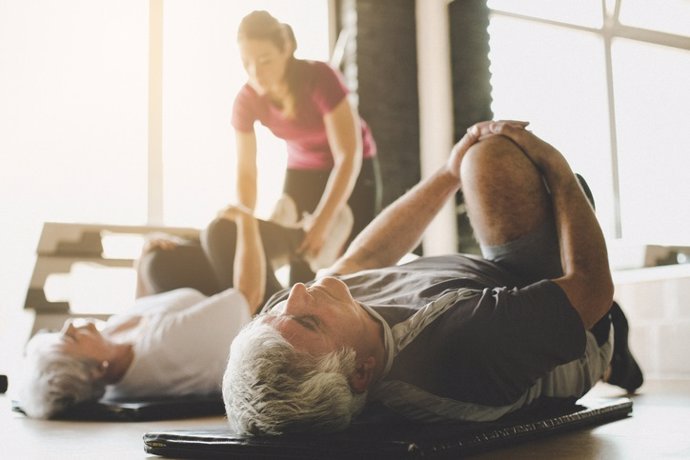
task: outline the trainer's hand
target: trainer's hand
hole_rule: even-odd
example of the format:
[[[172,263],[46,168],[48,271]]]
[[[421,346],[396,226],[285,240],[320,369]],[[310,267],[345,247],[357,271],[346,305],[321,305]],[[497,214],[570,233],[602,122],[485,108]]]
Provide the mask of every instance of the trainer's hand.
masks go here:
[[[322,218],[318,219],[311,218],[313,216],[307,216],[303,222],[304,238],[297,250],[298,254],[303,254],[312,257],[316,257],[322,249],[331,230],[333,223],[329,222]]]
[[[497,134],[491,127],[497,123],[501,123],[504,126],[508,126],[515,129],[523,130],[530,122],[511,120],[502,120],[500,121],[485,121],[477,123],[470,127],[458,143],[456,143],[452,149],[447,163],[447,167],[450,173],[456,177],[460,178],[460,166],[464,156],[472,145],[487,137]]]

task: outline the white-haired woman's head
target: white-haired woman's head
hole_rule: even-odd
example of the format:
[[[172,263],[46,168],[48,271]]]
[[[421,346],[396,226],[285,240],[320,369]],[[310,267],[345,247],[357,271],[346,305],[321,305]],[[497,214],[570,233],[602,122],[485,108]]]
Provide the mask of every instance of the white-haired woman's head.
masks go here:
[[[101,367],[102,363],[91,359],[75,357],[65,352],[61,347],[62,333],[39,333],[31,339],[27,345],[23,371],[24,376],[19,392],[19,397],[22,410],[30,417],[47,419],[55,417],[75,404],[100,399],[105,392],[105,384],[101,377],[103,373]]]
[[[356,354],[354,349],[342,349],[319,357],[299,352],[273,328],[255,319],[240,332],[231,345],[229,361],[223,380],[223,395],[230,427],[240,434],[279,434],[291,432],[324,432],[337,431],[347,427],[354,416],[361,411],[366,400],[366,393],[356,393],[351,388],[347,377],[355,370]]]

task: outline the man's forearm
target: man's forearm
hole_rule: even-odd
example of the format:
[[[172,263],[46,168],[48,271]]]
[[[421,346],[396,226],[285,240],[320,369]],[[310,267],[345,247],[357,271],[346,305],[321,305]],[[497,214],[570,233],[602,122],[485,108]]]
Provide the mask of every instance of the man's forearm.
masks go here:
[[[351,244],[344,255],[328,271],[343,274],[365,269],[389,266],[398,262],[400,258],[416,247],[428,226],[446,202],[460,187],[460,165],[469,148],[483,137],[493,134],[492,127],[494,123],[490,121],[474,124],[451,150],[447,163],[434,174],[421,182],[389,206],[370,223]],[[516,121],[505,121],[510,126],[524,128],[528,123]]]
[[[365,269],[394,265],[403,256],[417,246],[425,230],[444,204],[460,188],[460,180],[444,167],[429,178],[421,182],[385,209],[367,226],[351,244],[343,257],[337,261],[331,269],[332,272],[343,274]]]
[[[498,134],[505,135],[516,143],[544,176],[550,190],[556,227],[558,235],[563,276],[553,280],[563,289],[573,307],[577,310],[586,328],[590,328],[609,310],[612,301],[613,287],[604,237],[593,210],[566,160],[559,151],[530,132],[505,122],[498,122],[491,125],[491,132]]]
[[[579,283],[587,286],[587,293],[579,289],[570,289],[571,296],[576,297],[581,295],[583,299],[571,298],[574,304],[585,304],[588,308],[581,314],[585,323],[588,327],[594,324],[610,307],[612,292],[612,284],[605,239],[593,210],[572,171],[562,167],[545,171],[545,176],[551,192],[553,203],[555,220],[560,242],[561,260],[564,273],[564,277],[556,282],[563,283]]]

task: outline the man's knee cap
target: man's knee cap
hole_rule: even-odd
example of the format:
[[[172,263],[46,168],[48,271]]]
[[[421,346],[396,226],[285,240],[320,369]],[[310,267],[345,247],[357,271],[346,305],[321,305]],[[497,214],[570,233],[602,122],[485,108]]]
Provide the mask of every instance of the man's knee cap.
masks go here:
[[[461,173],[463,177],[467,174],[475,174],[484,171],[494,171],[498,168],[507,166],[512,159],[524,157],[518,146],[509,139],[503,136],[497,135],[487,138],[471,146],[463,159],[461,166]]]

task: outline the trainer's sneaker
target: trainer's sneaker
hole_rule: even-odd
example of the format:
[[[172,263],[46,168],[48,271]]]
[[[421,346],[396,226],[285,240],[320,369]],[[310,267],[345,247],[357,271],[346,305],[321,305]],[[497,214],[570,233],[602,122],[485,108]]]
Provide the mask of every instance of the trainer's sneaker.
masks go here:
[[[330,235],[326,240],[318,255],[314,257],[305,256],[305,259],[308,263],[312,271],[315,273],[322,269],[330,267],[337,259],[340,256],[344,246],[350,235],[353,227],[354,219],[352,211],[346,204],[336,217],[336,219],[332,226]]]
[[[611,364],[611,372],[607,382],[625,389],[628,393],[633,393],[642,385],[644,380],[642,372],[631,352],[629,348],[628,341],[629,326],[626,318],[620,306],[614,301],[610,313],[611,320],[614,330],[614,335],[613,354]]]

